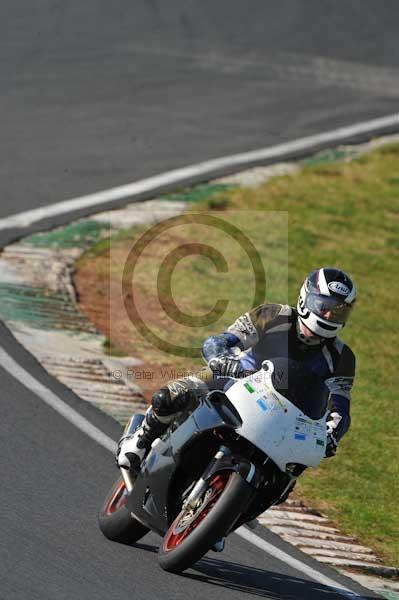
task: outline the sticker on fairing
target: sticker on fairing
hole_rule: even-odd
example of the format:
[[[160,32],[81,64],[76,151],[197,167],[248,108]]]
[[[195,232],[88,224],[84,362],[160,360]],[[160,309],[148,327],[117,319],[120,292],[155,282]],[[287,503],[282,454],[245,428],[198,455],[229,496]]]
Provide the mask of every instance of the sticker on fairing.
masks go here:
[[[316,423],[306,417],[302,417],[298,416],[295,422],[295,435],[308,437],[309,436],[314,439],[316,444],[324,447],[326,445],[321,438],[323,437],[325,430],[325,425],[320,423]],[[303,439],[301,438],[295,438],[298,439]]]
[[[295,433],[295,440],[298,440],[305,441],[307,436],[304,434]]]
[[[266,402],[261,398],[257,400],[256,403],[264,413],[265,412],[269,409],[268,408]]]
[[[247,382],[245,384],[244,382],[244,387],[246,388],[248,392],[253,393],[255,392],[254,388]]]
[[[304,418],[298,417],[296,419],[295,425],[295,429],[298,434],[300,434],[305,435],[310,433],[311,426],[310,422],[309,424]]]

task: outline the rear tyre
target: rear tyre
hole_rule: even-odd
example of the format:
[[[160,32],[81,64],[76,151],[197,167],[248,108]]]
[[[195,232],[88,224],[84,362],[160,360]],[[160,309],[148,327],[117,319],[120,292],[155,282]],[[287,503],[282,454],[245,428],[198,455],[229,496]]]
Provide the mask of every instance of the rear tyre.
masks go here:
[[[104,502],[98,516],[98,521],[100,529],[107,539],[114,541],[127,544],[131,544],[142,538],[149,530],[136,519],[131,514],[126,507],[126,488],[121,476],[112,487]]]
[[[237,472],[224,470],[214,474],[208,481],[208,487],[202,498],[201,503],[196,509],[183,509],[172,524],[165,535],[158,556],[160,565],[164,570],[175,573],[180,573],[194,564],[223,536],[238,519],[252,497],[254,490]]]

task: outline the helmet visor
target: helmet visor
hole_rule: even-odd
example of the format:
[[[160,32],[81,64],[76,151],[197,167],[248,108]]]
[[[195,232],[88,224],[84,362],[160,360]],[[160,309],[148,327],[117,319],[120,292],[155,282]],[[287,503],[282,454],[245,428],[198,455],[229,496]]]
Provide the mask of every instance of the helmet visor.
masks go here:
[[[306,300],[306,308],[324,320],[333,322],[334,323],[344,324],[346,321],[351,311],[352,306],[338,299],[332,297],[324,296],[318,294],[308,293]]]

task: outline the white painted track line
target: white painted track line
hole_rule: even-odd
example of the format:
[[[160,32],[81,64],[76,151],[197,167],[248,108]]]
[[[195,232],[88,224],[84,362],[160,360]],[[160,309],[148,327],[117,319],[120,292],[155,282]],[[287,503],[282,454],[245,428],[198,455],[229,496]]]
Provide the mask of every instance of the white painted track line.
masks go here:
[[[25,387],[64,417],[68,421],[100,445],[109,451],[115,454],[117,443],[99,429],[31,375],[8,354],[4,349],[0,346],[0,366]],[[295,558],[243,527],[236,532],[239,536],[268,554],[306,575],[313,580],[325,586],[332,588],[338,593],[347,597],[363,599],[359,595],[337,582]]]
[[[207,175],[211,176],[233,168],[244,168],[259,163],[286,159],[317,151],[323,147],[339,144],[355,137],[367,134],[371,137],[388,128],[397,128],[399,132],[399,113],[392,115],[333,130],[320,134],[301,138],[290,142],[252,151],[219,158],[180,168],[132,183],[38,208],[0,219],[0,230],[26,227],[44,219],[125,199],[132,200],[139,195],[171,186],[185,184],[194,179],[201,179],[206,180]]]
[[[337,593],[346,597],[353,598],[363,598],[348,588],[339,584],[335,581],[297,559],[258,536],[248,529],[244,527],[240,527],[235,533],[244,539],[275,558],[290,566],[294,569],[306,575],[315,581],[327,587],[335,589]]]
[[[116,451],[117,445],[118,444],[91,423],[88,420],[62,400],[54,393],[31,375],[21,366],[0,346],[0,366],[4,368],[7,372],[28,389],[61,415],[68,421],[103,447],[112,452]]]

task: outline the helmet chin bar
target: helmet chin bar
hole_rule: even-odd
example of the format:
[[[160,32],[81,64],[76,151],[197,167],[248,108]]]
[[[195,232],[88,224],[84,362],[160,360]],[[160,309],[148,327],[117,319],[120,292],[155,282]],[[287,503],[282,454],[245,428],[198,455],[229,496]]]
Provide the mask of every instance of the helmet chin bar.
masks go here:
[[[306,345],[311,346],[315,346],[319,345],[323,342],[323,338],[314,334],[311,336],[307,336],[301,329],[301,324],[307,327],[300,317],[298,316],[296,323],[296,325],[297,335],[300,341]]]
[[[317,315],[313,313],[309,312],[306,317],[305,317],[298,313],[298,317],[302,324],[306,327],[316,336],[320,338],[328,338],[330,339],[336,337],[339,331],[342,329],[343,325],[341,324],[334,324],[321,318]]]

